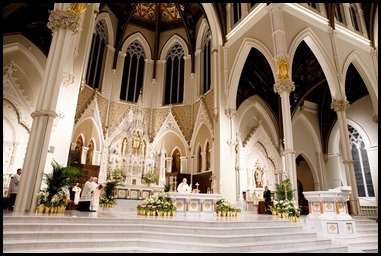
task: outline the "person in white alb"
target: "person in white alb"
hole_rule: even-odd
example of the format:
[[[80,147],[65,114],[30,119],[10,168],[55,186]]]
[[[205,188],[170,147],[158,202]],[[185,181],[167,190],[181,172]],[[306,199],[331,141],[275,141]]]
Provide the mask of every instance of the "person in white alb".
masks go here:
[[[91,196],[90,210],[91,212],[95,212],[98,210],[100,197],[100,191],[103,187],[102,185],[98,184],[98,178],[96,177],[94,177],[92,183],[93,189],[92,198]]]
[[[90,211],[90,206],[95,185],[94,187],[93,184],[93,177],[90,177],[89,180],[86,181],[83,187],[77,209],[79,211]]]
[[[177,192],[182,193],[191,193],[191,185],[190,187],[187,183],[187,179],[185,178],[183,178],[182,183],[179,184],[177,190]]]
[[[74,198],[73,202],[74,200],[74,205],[78,205],[78,203],[80,199],[81,192],[82,190],[80,186],[80,183],[76,183],[76,184],[72,189],[73,192],[75,192]]]

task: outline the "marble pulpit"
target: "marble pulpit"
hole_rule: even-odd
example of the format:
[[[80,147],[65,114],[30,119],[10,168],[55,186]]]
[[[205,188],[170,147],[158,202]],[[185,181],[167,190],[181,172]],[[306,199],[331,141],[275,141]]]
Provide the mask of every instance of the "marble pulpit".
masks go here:
[[[306,217],[306,227],[315,231],[325,236],[333,238],[338,237],[356,237],[356,229],[355,220],[348,214],[348,203],[351,191],[351,187],[347,186],[342,186],[326,191],[316,191],[304,192],[304,194],[309,203],[309,213]]]

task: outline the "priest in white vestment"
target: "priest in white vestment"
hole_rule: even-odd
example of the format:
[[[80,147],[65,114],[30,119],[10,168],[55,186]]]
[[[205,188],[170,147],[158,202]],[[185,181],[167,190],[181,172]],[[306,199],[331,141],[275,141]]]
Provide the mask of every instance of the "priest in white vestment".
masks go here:
[[[94,177],[92,182],[93,190],[91,202],[90,207],[90,211],[94,212],[98,210],[99,205],[100,193],[103,186],[97,183],[98,179],[97,177]]]
[[[177,190],[177,192],[182,193],[191,193],[191,185],[190,187],[187,183],[187,179],[185,178],[183,178],[182,183],[179,184]]]
[[[92,200],[92,196],[94,189],[93,181],[94,177],[90,177],[88,181],[85,182],[80,198],[79,203],[78,201],[78,206],[77,210],[80,211],[90,211],[90,205]]]

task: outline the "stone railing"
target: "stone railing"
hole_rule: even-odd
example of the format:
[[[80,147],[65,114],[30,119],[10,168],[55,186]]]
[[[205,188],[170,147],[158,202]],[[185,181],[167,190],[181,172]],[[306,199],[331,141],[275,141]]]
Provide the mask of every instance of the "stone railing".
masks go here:
[[[374,217],[378,217],[378,207],[376,206],[363,206],[359,207],[361,208],[361,215],[364,216]]]

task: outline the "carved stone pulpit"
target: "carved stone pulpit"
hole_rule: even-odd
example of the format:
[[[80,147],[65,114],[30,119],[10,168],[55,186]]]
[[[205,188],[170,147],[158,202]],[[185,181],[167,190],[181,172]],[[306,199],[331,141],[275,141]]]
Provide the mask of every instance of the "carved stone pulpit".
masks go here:
[[[317,191],[303,192],[309,204],[309,213],[306,217],[306,227],[331,238],[352,237],[356,237],[356,231],[355,220],[348,214],[348,202],[350,197],[351,187],[347,186],[342,186],[326,191]]]

